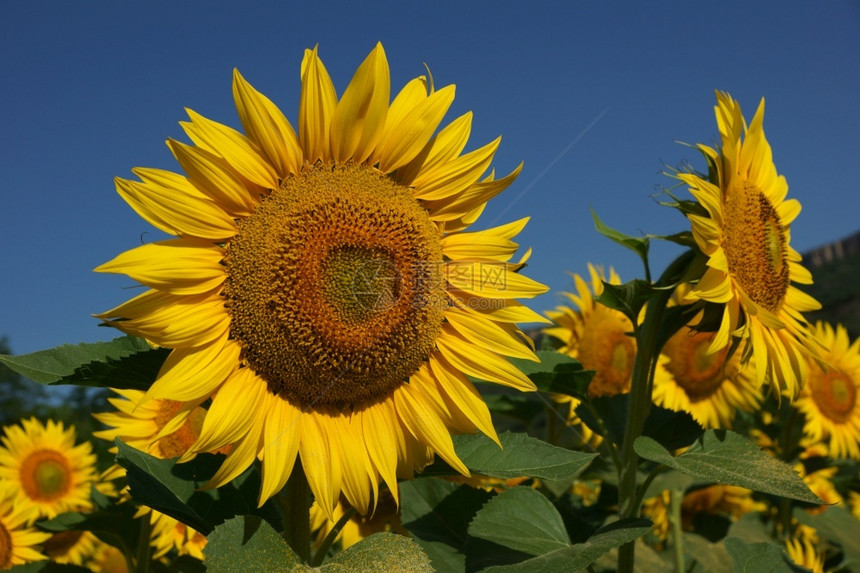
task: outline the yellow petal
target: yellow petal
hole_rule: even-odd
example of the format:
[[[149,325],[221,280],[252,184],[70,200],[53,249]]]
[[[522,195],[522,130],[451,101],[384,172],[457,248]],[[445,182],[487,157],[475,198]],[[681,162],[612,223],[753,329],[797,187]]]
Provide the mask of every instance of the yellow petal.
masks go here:
[[[473,384],[439,353],[430,356],[430,368],[441,390],[466,417],[482,432],[498,444],[501,445],[492,422],[491,416],[488,408],[482,397]]]
[[[267,98],[255,89],[234,68],[233,87],[234,100],[241,121],[247,136],[256,143],[266,156],[280,178],[285,178],[289,174],[298,174],[302,164],[302,157],[298,139],[292,126],[282,112]]]
[[[413,160],[397,172],[397,180],[406,185],[410,185],[416,177],[458,156],[464,149],[470,135],[472,116],[472,112],[468,112],[453,121],[436,135]]]
[[[337,96],[331,80],[314,47],[313,51],[306,49],[301,67],[302,90],[300,99],[299,118],[299,137],[305,160],[312,164],[319,160],[327,161],[331,159],[330,144],[330,127],[332,118],[337,102]]]
[[[548,291],[548,287],[511,270],[504,263],[486,262],[469,263],[465,262],[452,262],[445,265],[445,278],[454,287],[468,293],[488,298],[530,298]]]
[[[428,201],[426,205],[430,213],[431,219],[435,221],[452,221],[482,206],[509,186],[520,174],[523,165],[521,162],[516,169],[502,179],[481,181],[472,185],[460,194],[437,201]]]
[[[266,383],[255,375],[250,368],[242,368],[233,373],[224,383],[212,399],[199,436],[192,448],[194,452],[211,452],[238,441],[250,431],[253,422],[257,417],[253,413],[258,412],[268,390]]]
[[[420,173],[412,183],[415,189],[413,194],[417,199],[428,200],[438,200],[455,195],[464,191],[478,180],[489,166],[501,140],[501,136],[488,144],[476,150],[433,168]]]
[[[398,429],[394,427],[395,413],[389,402],[384,402],[368,407],[356,413],[360,419],[364,441],[364,445],[373,464],[395,498],[395,502],[399,504],[399,494],[396,471],[398,455],[397,440],[395,436]]]
[[[212,290],[222,284],[226,276],[223,267],[220,263],[223,258],[223,250],[211,241],[189,238],[185,238],[147,244],[124,252],[112,260],[95,268],[95,272],[104,272],[125,274],[137,281],[149,287],[177,294],[198,294]]]
[[[235,235],[238,229],[233,219],[220,207],[201,193],[183,177],[170,173],[168,186],[153,182],[142,183],[116,178],[115,183],[118,194],[142,217],[152,225],[170,234],[186,236],[193,236],[210,239],[226,239]],[[135,169],[134,172],[143,178],[155,170]]]
[[[390,94],[390,78],[388,65],[382,45],[378,43],[358,69],[337,105],[332,118],[330,135],[333,157],[338,164],[351,160],[361,164],[374,150],[382,135],[386,119]]]
[[[167,398],[180,401],[192,401],[212,395],[220,384],[239,367],[240,346],[236,341],[228,339],[226,334],[207,345],[191,348],[175,348],[162,365],[157,378],[146,394],[146,399]]]
[[[341,462],[343,493],[349,504],[356,508],[361,514],[366,514],[370,505],[371,497],[378,498],[378,492],[373,469],[367,451],[364,447],[361,425],[352,421],[349,414],[344,414],[330,418],[336,428],[336,444],[340,451],[339,458]]]
[[[310,411],[302,413],[299,419],[300,434],[299,453],[307,480],[317,502],[329,519],[333,521],[333,513],[339,497],[341,480],[339,459],[334,458],[339,451],[331,446],[328,435],[322,426],[328,427],[328,417]],[[317,420],[317,416],[325,419]]]
[[[233,443],[229,453],[218,470],[204,487],[206,489],[217,488],[233,480],[246,470],[253,462],[260,447],[264,421],[267,417],[258,415],[253,417],[252,424],[249,430],[237,441]],[[263,411],[258,413],[266,412],[264,407]]]
[[[263,471],[262,482],[259,501],[260,505],[283,488],[291,473],[299,447],[299,418],[302,412],[278,396],[270,395],[269,400],[271,405],[265,421],[264,444],[262,450]]]
[[[464,337],[473,343],[486,349],[500,354],[540,362],[539,358],[532,352],[519,340],[513,337],[504,329],[490,320],[455,308],[446,309],[444,316],[448,323]]]
[[[389,117],[377,151],[379,159],[379,169],[384,173],[392,172],[413,160],[427,144],[454,100],[455,88],[452,84],[435,92],[413,108],[402,120],[396,121]]]
[[[247,216],[251,214],[260,199],[260,195],[249,190],[230,169],[224,160],[200,148],[189,146],[177,141],[170,139],[168,145],[193,184],[203,193],[212,199],[232,216]]]
[[[492,352],[476,346],[465,339],[449,326],[445,325],[437,341],[438,350],[446,360],[461,372],[479,379],[504,385],[524,391],[533,391],[537,388],[523,373],[504,358]]]

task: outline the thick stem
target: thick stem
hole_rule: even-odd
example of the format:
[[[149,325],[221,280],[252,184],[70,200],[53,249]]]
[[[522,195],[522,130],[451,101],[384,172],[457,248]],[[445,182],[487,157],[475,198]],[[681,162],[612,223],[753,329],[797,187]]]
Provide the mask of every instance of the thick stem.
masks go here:
[[[311,558],[310,543],[310,518],[311,492],[301,464],[297,461],[284,488],[275,497],[282,514],[284,528],[283,537],[296,554],[301,558],[304,563],[309,563]]]
[[[657,346],[664,312],[672,293],[671,287],[693,259],[694,254],[691,250],[676,259],[664,272],[657,284],[660,288],[647,303],[645,317],[641,325],[635,329],[637,345],[637,352],[634,365],[625,434],[621,452],[621,468],[619,472],[619,513],[622,518],[637,518],[640,509],[637,496],[637,472],[639,459],[633,448],[634,441],[641,435],[652,403],[652,378],[657,358],[661,349]],[[634,543],[630,542],[620,547],[619,551],[618,572],[629,573],[633,572],[634,556]]]
[[[148,573],[150,565],[151,548],[150,543],[152,528],[151,524],[152,514],[148,513],[140,518],[140,529],[139,533],[135,567],[133,570],[137,573]]]
[[[684,546],[682,528],[682,511],[683,489],[677,488],[670,491],[669,523],[671,527],[673,543],[673,552],[675,568],[675,573],[684,573],[685,569],[684,550]]]

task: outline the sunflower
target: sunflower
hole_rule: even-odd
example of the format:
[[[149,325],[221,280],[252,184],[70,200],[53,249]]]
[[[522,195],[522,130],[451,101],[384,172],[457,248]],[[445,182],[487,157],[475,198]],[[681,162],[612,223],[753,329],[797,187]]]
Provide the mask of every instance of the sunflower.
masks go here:
[[[824,366],[813,360],[809,360],[809,373],[806,385],[796,403],[797,409],[805,415],[804,435],[813,441],[825,440],[829,443],[829,454],[836,458],[851,458],[860,460],[860,337],[851,344],[846,329],[840,324],[834,329],[829,323],[817,322],[814,329],[814,335],[822,344],[825,349],[821,355]]]
[[[43,543],[43,552],[49,559],[58,563],[64,563],[76,565],[83,565],[95,554],[98,542],[98,538],[91,532],[87,531],[68,530],[53,534],[50,538]]]
[[[512,239],[523,229],[526,219],[482,231],[465,232],[490,200],[518,176],[520,167],[501,179],[485,176],[500,139],[462,155],[470,132],[471,112],[435,133],[454,98],[454,85],[437,90],[423,75],[409,82],[389,104],[390,78],[384,49],[378,44],[362,63],[340,99],[315,49],[305,51],[297,133],[271,101],[234,71],[233,94],[244,134],[189,111],[190,121],[182,125],[194,145],[167,141],[186,176],[155,169],[133,169],[141,181],[117,180],[118,193],[148,222],[178,238],[133,248],[95,270],[126,274],[151,289],[100,316],[124,332],[173,350],[145,398],[197,404],[212,398],[199,436],[189,453],[212,451],[232,443],[234,447],[210,485],[226,484],[258,457],[263,463],[260,504],[285,485],[297,456],[316,499],[330,517],[342,491],[350,504],[365,514],[383,481],[397,498],[397,476],[409,477],[436,453],[464,475],[469,473],[454,451],[450,433],[480,431],[497,440],[486,405],[467,376],[524,390],[536,388],[505,356],[538,360],[515,323],[543,320],[514,299],[542,294],[547,288],[518,273],[525,261],[509,262],[519,246]]]
[[[602,269],[589,263],[590,284],[578,274],[572,275],[578,293],[563,293],[573,305],[559,306],[553,311],[545,313],[556,325],[545,329],[544,333],[560,340],[562,344],[558,351],[577,359],[586,370],[594,370],[595,374],[588,388],[589,395],[593,397],[629,393],[637,344],[632,336],[633,324],[624,314],[596,302],[594,298],[602,293],[605,276]],[[578,419],[575,413],[580,401],[574,397],[558,395],[554,397],[558,402],[570,404],[568,424],[572,426],[580,425],[584,443],[592,443],[597,439],[592,431]],[[620,278],[610,266],[608,284],[621,284]]]
[[[160,558],[175,549],[179,555],[189,555],[200,560],[204,560],[203,550],[207,542],[207,538],[202,534],[171,517],[151,509],[150,520],[152,527],[151,540],[150,544],[153,548],[153,559]]]
[[[16,503],[14,486],[4,480],[0,480],[0,570],[6,570],[13,566],[35,561],[45,560],[46,556],[39,552],[36,547],[47,540],[51,535],[34,529],[28,526],[34,516],[32,507],[24,503]]]
[[[755,379],[753,361],[742,367],[738,354],[729,355],[729,348],[725,347],[713,353],[708,352],[714,333],[700,332],[689,326],[684,326],[667,341],[658,360],[654,378],[653,400],[658,405],[671,410],[689,412],[704,428],[729,428],[738,409],[751,412],[758,408],[763,398]],[[681,285],[673,297],[676,303],[682,300],[689,289]],[[690,323],[698,325],[703,315],[701,311]]]
[[[113,546],[103,542],[98,542],[95,554],[87,565],[90,570],[100,573],[128,573],[129,569],[128,562],[125,556],[121,550]]]
[[[65,429],[62,423],[50,420],[44,425],[35,418],[21,421],[21,426],[15,425],[5,427],[2,442],[5,447],[0,447],[0,479],[7,481],[17,488],[19,501],[34,507],[38,517],[52,518],[65,511],[84,511],[91,508],[90,492],[96,478],[95,467],[96,458],[88,441],[75,446],[76,434],[74,426]]]
[[[753,501],[752,490],[736,486],[718,485],[709,486],[689,492],[684,497],[681,505],[683,529],[692,530],[695,516],[699,514],[708,514],[729,516],[734,522],[745,514],[755,511],[765,511],[767,507],[766,503]]]
[[[830,505],[844,505],[844,499],[834,485],[833,480],[838,471],[838,467],[827,467],[811,472],[807,473],[802,463],[798,464],[794,467],[806,484],[810,491],[820,498],[824,504],[814,507],[810,507],[805,510],[809,513],[815,515],[822,513],[827,510]]]
[[[756,364],[756,382],[760,387],[767,378],[773,388],[786,389],[792,398],[797,394],[806,376],[806,356],[817,351],[807,331],[808,325],[801,313],[821,308],[816,301],[796,288],[792,283],[812,284],[811,274],[800,263],[801,257],[790,245],[790,224],[800,212],[799,201],[785,199],[788,189],[785,178],[777,173],[763,128],[764,99],[750,124],[746,126],[738,103],[725,93],[717,92],[716,118],[722,141],[720,150],[699,144],[713,174],[709,179],[693,173],[680,173],[676,176],[685,183],[708,215],[688,214],[696,244],[708,258],[706,271],[688,295],[688,301],[701,300],[725,305],[720,326],[709,347],[711,354],[731,345],[733,337],[741,337],[743,361],[754,355]]]
[[[381,498],[372,515],[363,516],[357,512],[344,523],[336,539],[340,541],[342,549],[346,549],[374,533],[383,532],[390,532],[408,536],[408,531],[402,526],[398,509],[393,497],[389,494],[380,494]],[[316,531],[315,546],[319,548],[332,529],[349,509],[342,497],[334,511],[333,519],[329,518],[316,502],[311,506],[311,531]]]
[[[792,561],[797,565],[815,573],[824,573],[824,555],[816,549],[813,543],[807,539],[788,538],[785,542],[787,552]]]

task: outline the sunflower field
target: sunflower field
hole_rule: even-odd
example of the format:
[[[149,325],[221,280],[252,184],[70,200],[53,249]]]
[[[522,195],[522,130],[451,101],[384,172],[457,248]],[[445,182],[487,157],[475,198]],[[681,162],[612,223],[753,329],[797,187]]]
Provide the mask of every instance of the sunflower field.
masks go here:
[[[531,251],[516,240],[529,221],[526,209],[498,227],[481,226],[482,211],[495,196],[514,185],[522,166],[497,174],[491,165],[501,140],[470,142],[472,113],[449,119],[455,86],[437,86],[430,72],[393,87],[384,47],[377,43],[340,93],[314,47],[300,61],[301,91],[296,122],[234,70],[232,92],[240,124],[234,128],[191,111],[181,124],[188,141],[168,140],[176,171],[140,167],[115,182],[118,195],[148,224],[173,237],[126,250],[94,271],[124,275],[145,288],[129,300],[95,317],[118,334],[112,341],[62,346],[24,355],[0,354],[1,364],[36,385],[77,385],[110,393],[85,427],[35,414],[7,422],[0,436],[0,569],[28,572],[376,571],[509,572],[574,571],[860,571],[860,342],[844,326],[808,318],[822,306],[807,292],[814,279],[791,244],[791,225],[801,211],[774,159],[764,128],[765,102],[747,116],[729,93],[716,92],[716,143],[690,146],[690,165],[667,169],[660,205],[677,213],[677,233],[629,235],[611,227],[610,216],[594,213],[595,236],[633,251],[642,261],[642,276],[621,278],[608,261],[575,270],[563,304],[542,316],[527,303],[549,288],[527,276]],[[677,245],[681,254],[663,269],[651,268],[650,247],[662,241]]]

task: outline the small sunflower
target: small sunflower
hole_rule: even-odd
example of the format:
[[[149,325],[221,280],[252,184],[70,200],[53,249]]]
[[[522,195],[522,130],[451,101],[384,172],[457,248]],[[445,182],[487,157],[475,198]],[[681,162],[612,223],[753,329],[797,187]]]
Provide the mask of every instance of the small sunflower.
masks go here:
[[[756,382],[760,387],[766,378],[774,388],[784,389],[794,398],[803,384],[806,373],[806,356],[816,351],[801,313],[821,308],[816,301],[796,288],[793,283],[812,284],[811,274],[800,263],[801,257],[790,245],[790,224],[800,212],[799,201],[785,199],[788,189],[785,178],[777,173],[763,128],[764,99],[749,126],[745,124],[739,104],[726,93],[717,92],[716,118],[722,141],[719,150],[699,144],[712,170],[712,180],[693,173],[680,173],[676,176],[688,185],[692,194],[707,212],[708,216],[688,214],[696,244],[708,258],[707,270],[688,295],[688,300],[701,300],[725,305],[720,326],[709,348],[712,353],[731,345],[733,336],[742,338],[742,357],[755,356]]]
[[[389,494],[381,492],[379,502],[372,515],[363,516],[356,512],[342,527],[335,541],[340,541],[342,549],[346,549],[374,533],[385,532],[390,532],[408,536],[408,531],[402,526],[398,509],[393,497]],[[311,508],[311,530],[317,532],[315,543],[318,549],[334,526],[350,508],[342,498],[334,510],[333,519],[328,517],[318,504],[314,503]]]
[[[118,192],[146,221],[178,238],[133,248],[95,270],[126,274],[151,289],[100,316],[119,329],[173,350],[145,398],[198,404],[212,397],[199,437],[189,452],[212,451],[233,443],[232,451],[210,485],[226,484],[259,457],[263,465],[260,504],[285,485],[297,456],[317,501],[330,516],[342,492],[353,507],[366,514],[382,481],[397,497],[397,476],[409,477],[437,453],[461,473],[469,473],[454,451],[450,433],[481,431],[497,441],[488,410],[468,376],[524,390],[536,388],[506,357],[538,359],[514,323],[543,320],[514,299],[543,294],[548,289],[518,273],[525,261],[509,262],[519,247],[513,240],[527,219],[483,231],[464,232],[478,217],[489,199],[508,187],[521,168],[500,179],[485,176],[500,140],[461,155],[470,134],[471,112],[436,131],[453,100],[454,85],[437,90],[425,76],[410,81],[389,104],[390,76],[384,49],[377,44],[339,98],[316,49],[306,51],[302,64],[298,133],[271,101],[234,71],[233,95],[245,134],[189,111],[190,121],[182,125],[194,145],[167,141],[186,175],[154,169],[133,169],[140,181],[116,180]]]
[[[810,491],[820,498],[824,504],[814,507],[806,508],[807,512],[814,515],[822,513],[827,510],[830,505],[844,505],[844,499],[838,491],[833,483],[833,479],[838,471],[838,467],[827,467],[808,473],[805,470],[803,464],[796,464],[795,469],[803,479]]]
[[[12,485],[4,480],[0,482],[0,570],[5,570],[15,566],[48,558],[35,548],[52,536],[27,526],[33,519],[33,512],[31,507],[23,503],[16,503],[16,496]]]
[[[113,546],[99,541],[94,555],[87,565],[89,569],[97,573],[128,573],[129,569],[126,557],[121,550]]]
[[[758,408],[762,399],[760,390],[755,381],[753,361],[742,367],[738,354],[729,356],[729,348],[725,347],[715,352],[708,352],[714,333],[699,332],[686,325],[676,332],[664,345],[655,371],[653,397],[655,404],[671,410],[688,412],[705,428],[730,428],[738,409],[751,412]],[[676,302],[683,298],[688,289],[680,287],[674,298]],[[700,312],[690,323],[695,324],[700,323],[703,313]]]
[[[546,314],[556,325],[543,330],[545,334],[559,339],[563,344],[558,351],[577,359],[586,370],[596,370],[588,390],[590,396],[610,396],[629,392],[637,344],[632,336],[633,324],[624,314],[596,302],[594,298],[602,293],[605,277],[603,269],[588,263],[590,284],[578,274],[572,275],[578,293],[563,293],[573,305],[560,306]],[[574,411],[581,401],[572,397],[559,395],[554,397],[558,402],[570,404],[568,424],[573,426],[581,425],[584,442],[593,443],[596,438],[593,432],[579,420]],[[621,284],[620,276],[610,267],[608,284]]]
[[[51,560],[56,562],[77,565],[84,565],[95,553],[99,542],[97,537],[92,533],[88,531],[67,530],[53,534],[50,538],[43,543],[43,553]]]
[[[814,327],[814,335],[822,344],[825,349],[821,354],[823,365],[815,360],[809,360],[809,372],[807,383],[795,405],[805,415],[804,433],[811,441],[827,440],[830,455],[836,458],[852,458],[860,461],[860,337],[851,344],[846,329],[840,324],[834,329],[830,324],[819,322]]]
[[[767,507],[766,503],[754,501],[751,490],[737,486],[719,485],[713,485],[692,491],[686,494],[682,502],[682,523],[685,530],[693,530],[693,520],[697,514],[704,514],[723,515],[735,520],[748,513],[755,511],[765,511]]]
[[[789,556],[796,565],[803,567],[815,573],[824,573],[824,554],[818,551],[810,540],[806,539],[790,538],[785,540],[786,546],[786,550]]]
[[[175,549],[178,555],[189,555],[197,559],[204,560],[203,550],[207,542],[207,538],[202,534],[171,517],[151,509],[150,520],[152,525],[151,544],[153,548],[153,558],[157,559]]]
[[[95,465],[96,459],[90,443],[85,441],[75,446],[76,434],[74,427],[64,428],[62,422],[47,421],[45,425],[35,418],[21,421],[21,426],[15,425],[5,427],[2,442],[4,447],[0,447],[0,479],[7,481],[17,488],[19,501],[34,507],[39,517],[52,518],[65,511],[83,511],[91,508],[90,492],[96,478]]]

